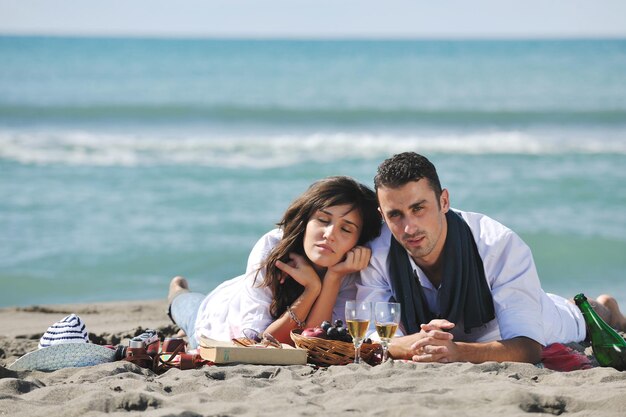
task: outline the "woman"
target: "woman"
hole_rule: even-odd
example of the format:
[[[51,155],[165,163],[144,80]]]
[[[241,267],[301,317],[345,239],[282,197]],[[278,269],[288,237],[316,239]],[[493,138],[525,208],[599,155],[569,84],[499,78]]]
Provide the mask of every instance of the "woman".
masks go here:
[[[263,236],[254,247],[249,257],[246,273],[223,283],[207,295],[189,292],[187,281],[181,277],[175,277],[170,284],[169,301],[172,320],[188,335],[190,347],[195,349],[201,336],[219,340],[229,340],[234,337],[241,337],[243,329],[250,328],[262,333],[268,333],[282,343],[291,343],[289,334],[294,328],[318,326],[322,321],[343,318],[345,301],[356,297],[355,273],[368,266],[371,251],[361,245],[379,235],[381,223],[375,194],[372,190],[348,177],[338,176],[317,181],[290,205],[276,228]]]

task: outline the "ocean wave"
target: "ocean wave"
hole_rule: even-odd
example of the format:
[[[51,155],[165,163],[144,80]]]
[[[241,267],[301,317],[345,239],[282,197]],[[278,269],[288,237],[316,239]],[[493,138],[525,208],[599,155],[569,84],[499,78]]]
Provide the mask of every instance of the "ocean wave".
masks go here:
[[[496,154],[551,155],[567,153],[592,154],[617,154],[626,155],[626,137],[610,140],[583,136],[577,139],[552,137],[514,131],[459,134],[425,134],[421,135],[346,133],[282,134],[270,135],[237,135],[219,134],[163,136],[128,134],[97,133],[82,131],[0,131],[0,160],[11,161],[25,164],[103,166],[199,165],[232,168],[241,167],[261,169],[290,166],[307,162],[324,162],[351,159],[379,159],[388,155],[409,150],[417,150],[423,153],[466,154]]]
[[[107,122],[168,123],[187,122],[228,124],[247,123],[270,125],[337,125],[354,126],[389,125],[474,126],[493,125],[498,126],[540,124],[577,125],[585,124],[598,125],[626,125],[626,109],[539,109],[535,110],[521,109],[480,109],[478,105],[473,109],[444,109],[349,107],[351,106],[308,108],[268,106],[180,104],[138,105],[128,104],[53,105],[0,105],[0,121],[12,123],[73,122]]]

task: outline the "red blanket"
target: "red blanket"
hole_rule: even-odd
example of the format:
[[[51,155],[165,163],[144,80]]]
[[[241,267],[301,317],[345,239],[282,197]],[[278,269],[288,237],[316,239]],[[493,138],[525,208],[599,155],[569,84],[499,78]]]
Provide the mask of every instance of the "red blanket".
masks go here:
[[[545,368],[553,370],[566,372],[571,371],[585,369],[589,369],[593,367],[588,357],[584,354],[559,343],[555,343],[543,349],[542,354],[542,362]]]

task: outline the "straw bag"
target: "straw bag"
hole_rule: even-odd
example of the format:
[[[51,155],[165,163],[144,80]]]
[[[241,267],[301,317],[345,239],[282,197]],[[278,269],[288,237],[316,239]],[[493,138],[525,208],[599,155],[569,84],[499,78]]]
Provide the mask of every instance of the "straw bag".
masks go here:
[[[314,337],[306,337],[301,335],[302,329],[292,330],[290,335],[296,347],[306,349],[308,353],[308,362],[312,364],[320,366],[339,365],[345,365],[354,362],[354,345],[351,343],[340,341],[323,339]],[[361,357],[363,361],[373,365],[380,363],[380,359],[382,351],[382,345],[375,343],[363,343],[361,347]]]

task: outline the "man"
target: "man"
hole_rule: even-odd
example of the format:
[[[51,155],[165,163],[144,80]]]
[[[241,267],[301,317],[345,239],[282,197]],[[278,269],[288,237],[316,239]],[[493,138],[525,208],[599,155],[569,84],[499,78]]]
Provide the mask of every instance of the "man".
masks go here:
[[[372,254],[369,267],[361,272],[361,282],[358,286],[358,299],[369,301],[396,301],[402,304],[401,330],[405,336],[396,337],[390,347],[390,356],[424,362],[457,362],[513,361],[535,363],[540,361],[542,347],[557,342],[564,343],[583,340],[586,332],[584,319],[576,306],[561,297],[545,293],[541,287],[530,249],[514,232],[492,219],[481,214],[451,210],[449,192],[441,187],[435,167],[428,159],[415,153],[402,153],[385,160],[379,167],[374,181],[381,213],[386,225],[380,237],[371,242]],[[626,321],[619,310],[616,301],[609,296],[602,296],[592,303],[605,321],[619,329],[623,328]]]

